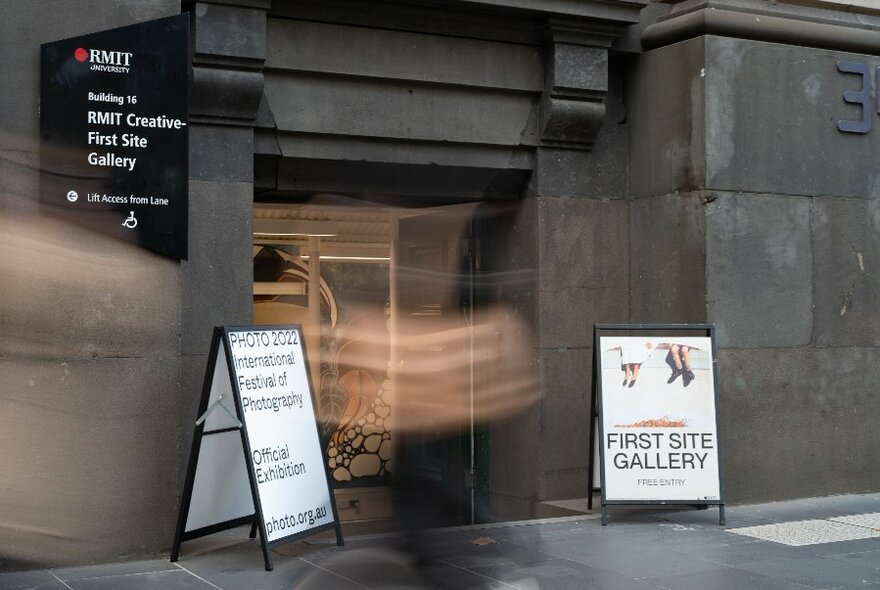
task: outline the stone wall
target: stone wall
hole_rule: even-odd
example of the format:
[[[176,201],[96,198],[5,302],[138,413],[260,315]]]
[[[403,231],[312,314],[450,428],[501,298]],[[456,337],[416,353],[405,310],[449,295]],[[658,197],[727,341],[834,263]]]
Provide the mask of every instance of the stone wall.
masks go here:
[[[0,467],[5,475],[0,492],[0,570],[106,561],[157,554],[170,548],[176,523],[181,480],[189,450],[212,327],[251,322],[251,234],[253,158],[252,123],[261,96],[265,14],[257,1],[182,4],[171,0],[63,3],[24,1],[3,2],[0,8],[0,44],[8,57],[0,106],[0,241],[4,246],[0,264],[6,277],[0,309],[0,359],[6,378],[0,388],[0,410],[5,420],[0,432]],[[158,256],[47,215],[39,206],[39,44],[177,14],[190,9],[193,27],[194,77],[190,133],[189,259],[183,262]]]
[[[714,34],[694,35],[676,43],[662,44],[647,32],[655,47],[640,57],[631,88],[632,290],[631,318],[639,322],[706,321],[717,325],[719,408],[724,474],[728,501],[737,502],[875,490],[880,436],[867,417],[880,410],[870,366],[879,352],[876,314],[878,285],[870,261],[879,244],[875,161],[880,149],[880,133],[856,135],[838,131],[838,120],[860,118],[859,108],[843,102],[843,92],[860,86],[859,78],[837,71],[838,60],[859,60],[875,70],[880,61],[876,55],[856,55],[827,47],[813,47],[806,32],[798,39],[803,46]],[[805,21],[799,24],[806,31],[832,25]],[[670,30],[675,17],[662,25]]]
[[[190,107],[189,258],[180,264],[182,322],[180,334],[181,374],[181,408],[177,415],[179,422],[180,482],[184,478],[213,326],[252,324],[253,278],[252,246],[254,124],[262,94],[263,82],[262,68],[266,50],[266,11],[269,0],[209,1],[187,3],[192,23],[191,51],[194,55]]]
[[[533,350],[542,396],[527,410],[490,426],[489,494],[495,516],[516,519],[539,514],[542,501],[586,496],[592,325],[597,322],[712,322],[718,326],[720,417],[728,501],[739,502],[876,489],[878,402],[870,371],[879,350],[875,254],[880,254],[880,179],[875,169],[880,129],[861,135],[840,133],[836,121],[861,117],[860,107],[843,102],[843,92],[858,90],[859,78],[837,70],[839,59],[866,62],[873,77],[880,62],[880,24],[876,17],[750,0],[692,0],[645,12],[661,19],[642,31],[643,54],[631,35],[617,41],[645,1],[533,3],[516,0],[472,1],[441,9],[425,4],[246,0],[195,2],[79,2],[74,9],[57,3],[18,1],[0,4],[0,42],[8,55],[0,117],[0,262],[7,275],[0,307],[0,363],[9,377],[0,388],[0,408],[9,426],[0,430],[0,472],[0,551],[6,567],[43,563],[79,563],[155,553],[169,547],[212,326],[251,320],[251,220],[253,195],[297,202],[327,192],[370,201],[428,204],[483,200],[513,205],[478,237],[488,249],[486,273],[515,279],[493,285],[488,300],[505,304],[534,330]],[[183,9],[193,17],[189,260],[177,263],[48,218],[37,207],[39,43],[178,13]]]
[[[4,90],[0,96],[0,264],[4,276],[0,309],[0,364],[4,377],[0,386],[0,473],[0,571],[49,564],[78,563],[152,553],[169,544],[173,529],[178,480],[177,452],[180,372],[181,286],[179,263],[46,215],[39,205],[39,127],[40,43],[181,13],[179,2],[171,0],[146,3],[137,1],[60,3],[28,0],[0,3],[0,43],[4,56]]]

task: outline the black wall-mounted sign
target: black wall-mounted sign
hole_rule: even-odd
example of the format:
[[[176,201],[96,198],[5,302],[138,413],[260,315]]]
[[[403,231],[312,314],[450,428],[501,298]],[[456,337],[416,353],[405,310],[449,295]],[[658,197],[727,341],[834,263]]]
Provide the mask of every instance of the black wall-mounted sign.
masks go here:
[[[180,15],[45,44],[41,48],[41,202],[70,220],[176,258],[187,258],[188,194],[188,120],[189,14]]]

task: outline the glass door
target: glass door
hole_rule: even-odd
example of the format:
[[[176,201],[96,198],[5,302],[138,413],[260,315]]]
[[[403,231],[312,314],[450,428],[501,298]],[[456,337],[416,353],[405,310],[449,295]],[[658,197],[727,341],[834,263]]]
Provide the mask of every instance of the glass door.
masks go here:
[[[473,311],[467,210],[452,208],[403,210],[361,204],[341,207],[283,204],[256,204],[254,215],[254,324],[302,324],[316,391],[327,464],[335,491],[340,517],[349,531],[378,531],[391,527],[392,507],[391,485],[395,474],[404,471],[402,444],[414,440],[408,433],[429,433],[436,425],[424,423],[424,408],[442,407],[445,412],[431,415],[444,418],[433,442],[423,437],[421,451],[430,451],[420,469],[435,470],[459,501],[442,524],[462,524],[473,520],[474,449],[472,419],[473,381],[468,323]]]

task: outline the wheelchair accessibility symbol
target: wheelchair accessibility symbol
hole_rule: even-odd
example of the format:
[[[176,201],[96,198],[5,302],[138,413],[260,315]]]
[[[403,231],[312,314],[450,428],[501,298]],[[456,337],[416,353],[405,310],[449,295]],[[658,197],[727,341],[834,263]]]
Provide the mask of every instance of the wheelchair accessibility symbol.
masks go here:
[[[130,211],[129,217],[121,224],[130,229],[136,228],[138,222],[134,216],[134,212]]]

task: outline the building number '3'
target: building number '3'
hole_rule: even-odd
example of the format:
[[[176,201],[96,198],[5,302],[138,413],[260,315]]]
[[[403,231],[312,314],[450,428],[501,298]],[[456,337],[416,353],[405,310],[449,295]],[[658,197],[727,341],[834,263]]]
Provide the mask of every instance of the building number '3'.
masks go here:
[[[871,131],[874,108],[871,97],[872,84],[870,67],[866,63],[842,60],[837,62],[837,70],[843,73],[856,74],[861,75],[862,86],[860,91],[848,90],[843,92],[843,99],[847,103],[861,106],[862,120],[839,120],[837,124],[838,129],[842,132],[866,134]],[[878,99],[877,113],[880,113],[880,99]],[[880,81],[880,67],[876,78]]]

